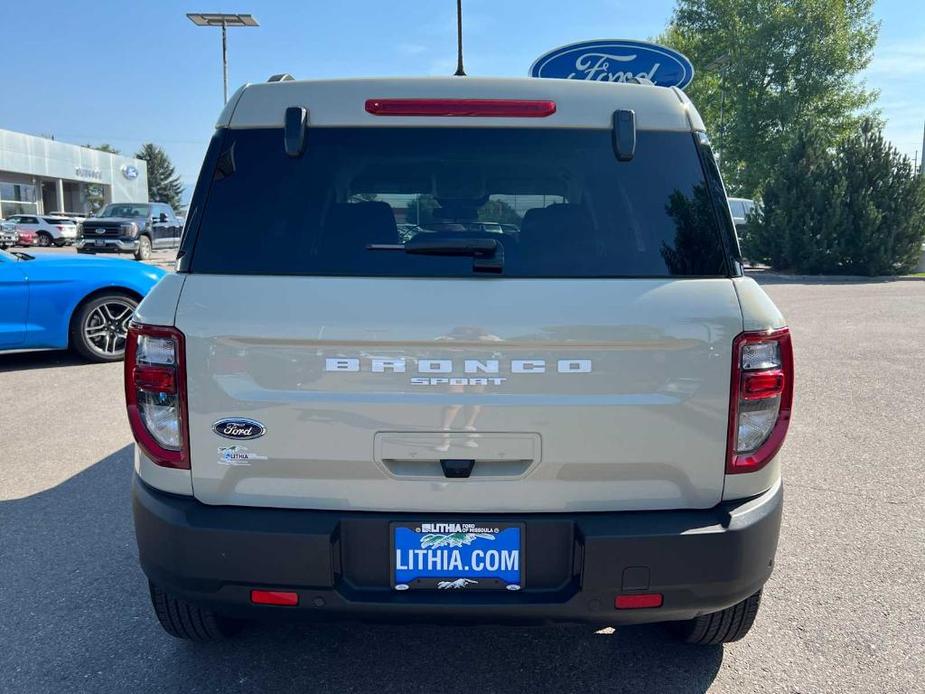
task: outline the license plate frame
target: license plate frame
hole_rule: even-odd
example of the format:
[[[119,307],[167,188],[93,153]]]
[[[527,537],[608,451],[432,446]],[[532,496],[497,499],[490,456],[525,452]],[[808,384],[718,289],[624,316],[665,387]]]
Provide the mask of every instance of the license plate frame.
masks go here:
[[[526,524],[514,522],[435,521],[398,521],[389,523],[389,576],[392,589],[397,591],[424,590],[454,592],[458,590],[475,591],[518,591],[524,589]],[[425,550],[425,555],[409,555],[408,550]],[[439,559],[427,561],[433,555],[439,555]]]

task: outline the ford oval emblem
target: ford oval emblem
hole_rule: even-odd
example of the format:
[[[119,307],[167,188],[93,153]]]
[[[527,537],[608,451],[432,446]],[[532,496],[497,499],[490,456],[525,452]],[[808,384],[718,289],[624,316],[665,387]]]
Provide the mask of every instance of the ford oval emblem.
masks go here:
[[[236,440],[247,440],[259,438],[266,433],[266,427],[261,423],[254,420],[243,418],[227,418],[215,422],[212,427],[214,433],[225,438]]]
[[[694,74],[693,66],[687,57],[676,51],[653,43],[631,40],[596,40],[572,44],[555,49],[541,56],[531,67],[530,75],[536,77],[611,82],[626,82],[635,79],[646,80],[658,86],[683,88],[690,83]]]
[[[139,171],[135,166],[126,164],[121,167],[121,171],[124,177],[129,180],[135,180],[139,175]]]

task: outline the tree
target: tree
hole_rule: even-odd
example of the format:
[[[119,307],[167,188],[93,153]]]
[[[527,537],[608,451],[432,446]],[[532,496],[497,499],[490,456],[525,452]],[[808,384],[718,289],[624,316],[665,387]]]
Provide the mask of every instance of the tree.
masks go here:
[[[99,211],[105,203],[105,199],[102,185],[97,183],[87,183],[85,189],[85,196],[86,204],[90,213],[95,213]],[[119,150],[108,144],[105,143],[100,145],[85,144],[84,147],[113,154],[120,154]]]
[[[513,224],[519,227],[522,221],[521,217],[511,205],[502,200],[495,199],[487,201],[478,211],[478,220],[486,222],[497,222],[503,224]]]
[[[878,124],[872,119],[863,120],[858,129],[833,148],[821,146],[816,133],[809,131],[798,136],[790,151],[779,163],[765,190],[762,213],[750,221],[748,245],[742,253],[750,259],[768,263],[774,267],[803,273],[885,275],[907,272],[917,265],[925,232],[925,179],[916,176],[911,161],[885,142]]]
[[[704,183],[693,188],[693,195],[689,196],[680,191],[675,191],[670,196],[665,210],[675,223],[676,231],[672,245],[664,241],[660,249],[660,254],[672,275],[694,275],[703,274],[705,267],[718,274],[723,274],[722,257],[717,258],[716,247],[703,241],[704,229],[714,228],[716,219],[715,200]]]
[[[421,194],[408,201],[406,222],[420,225],[430,223],[435,221],[434,210],[440,207],[434,196],[430,194]]]
[[[660,41],[685,53],[695,65],[696,75],[686,90],[702,114],[721,157],[721,168],[728,186],[742,196],[754,197],[773,174],[773,167],[790,148],[799,134],[813,128],[826,146],[834,144],[858,127],[861,112],[872,104],[877,95],[857,81],[858,73],[869,64],[879,27],[871,15],[873,0],[768,0],[758,3],[748,0],[677,0],[675,11]]]
[[[175,211],[181,208],[183,187],[168,156],[163,149],[153,143],[146,143],[136,152],[135,157],[146,162],[147,168],[148,196],[151,201],[168,203]]]

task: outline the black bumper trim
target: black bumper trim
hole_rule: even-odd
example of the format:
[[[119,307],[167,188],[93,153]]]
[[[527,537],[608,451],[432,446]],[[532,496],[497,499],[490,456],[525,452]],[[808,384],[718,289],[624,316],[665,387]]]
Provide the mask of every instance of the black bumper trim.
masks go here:
[[[205,505],[190,497],[172,495],[150,488],[136,476],[133,485],[134,516],[141,563],[148,578],[168,592],[228,615],[267,618],[352,618],[397,620],[570,621],[615,624],[687,619],[731,606],[759,590],[771,574],[779,531],[784,491],[779,484],[754,499],[723,503],[709,510],[540,514],[444,514],[459,520],[524,522],[527,537],[525,589],[516,593],[395,592],[388,585],[388,523],[397,520],[427,520],[435,515],[271,509]],[[300,594],[299,608],[257,607],[248,602],[251,588],[293,590]],[[615,611],[612,604],[617,593],[630,592],[662,592],[665,601],[661,608]]]

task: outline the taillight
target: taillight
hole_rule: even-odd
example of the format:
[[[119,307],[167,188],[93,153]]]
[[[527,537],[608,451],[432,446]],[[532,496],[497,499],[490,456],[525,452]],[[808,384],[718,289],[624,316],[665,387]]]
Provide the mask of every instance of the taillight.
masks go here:
[[[130,425],[137,444],[155,464],[170,468],[189,469],[185,358],[184,336],[178,329],[170,327],[146,325],[132,322],[129,326],[124,365],[126,401]]]
[[[774,331],[741,333],[734,341],[726,472],[730,474],[751,472],[761,469],[775,456],[783,444],[789,425],[792,407],[794,376],[792,349],[789,328]]]
[[[396,98],[392,99],[368,99],[365,104],[365,110],[372,115],[381,116],[421,116],[444,117],[546,117],[556,113],[556,102],[547,100],[479,99],[415,99]]]

